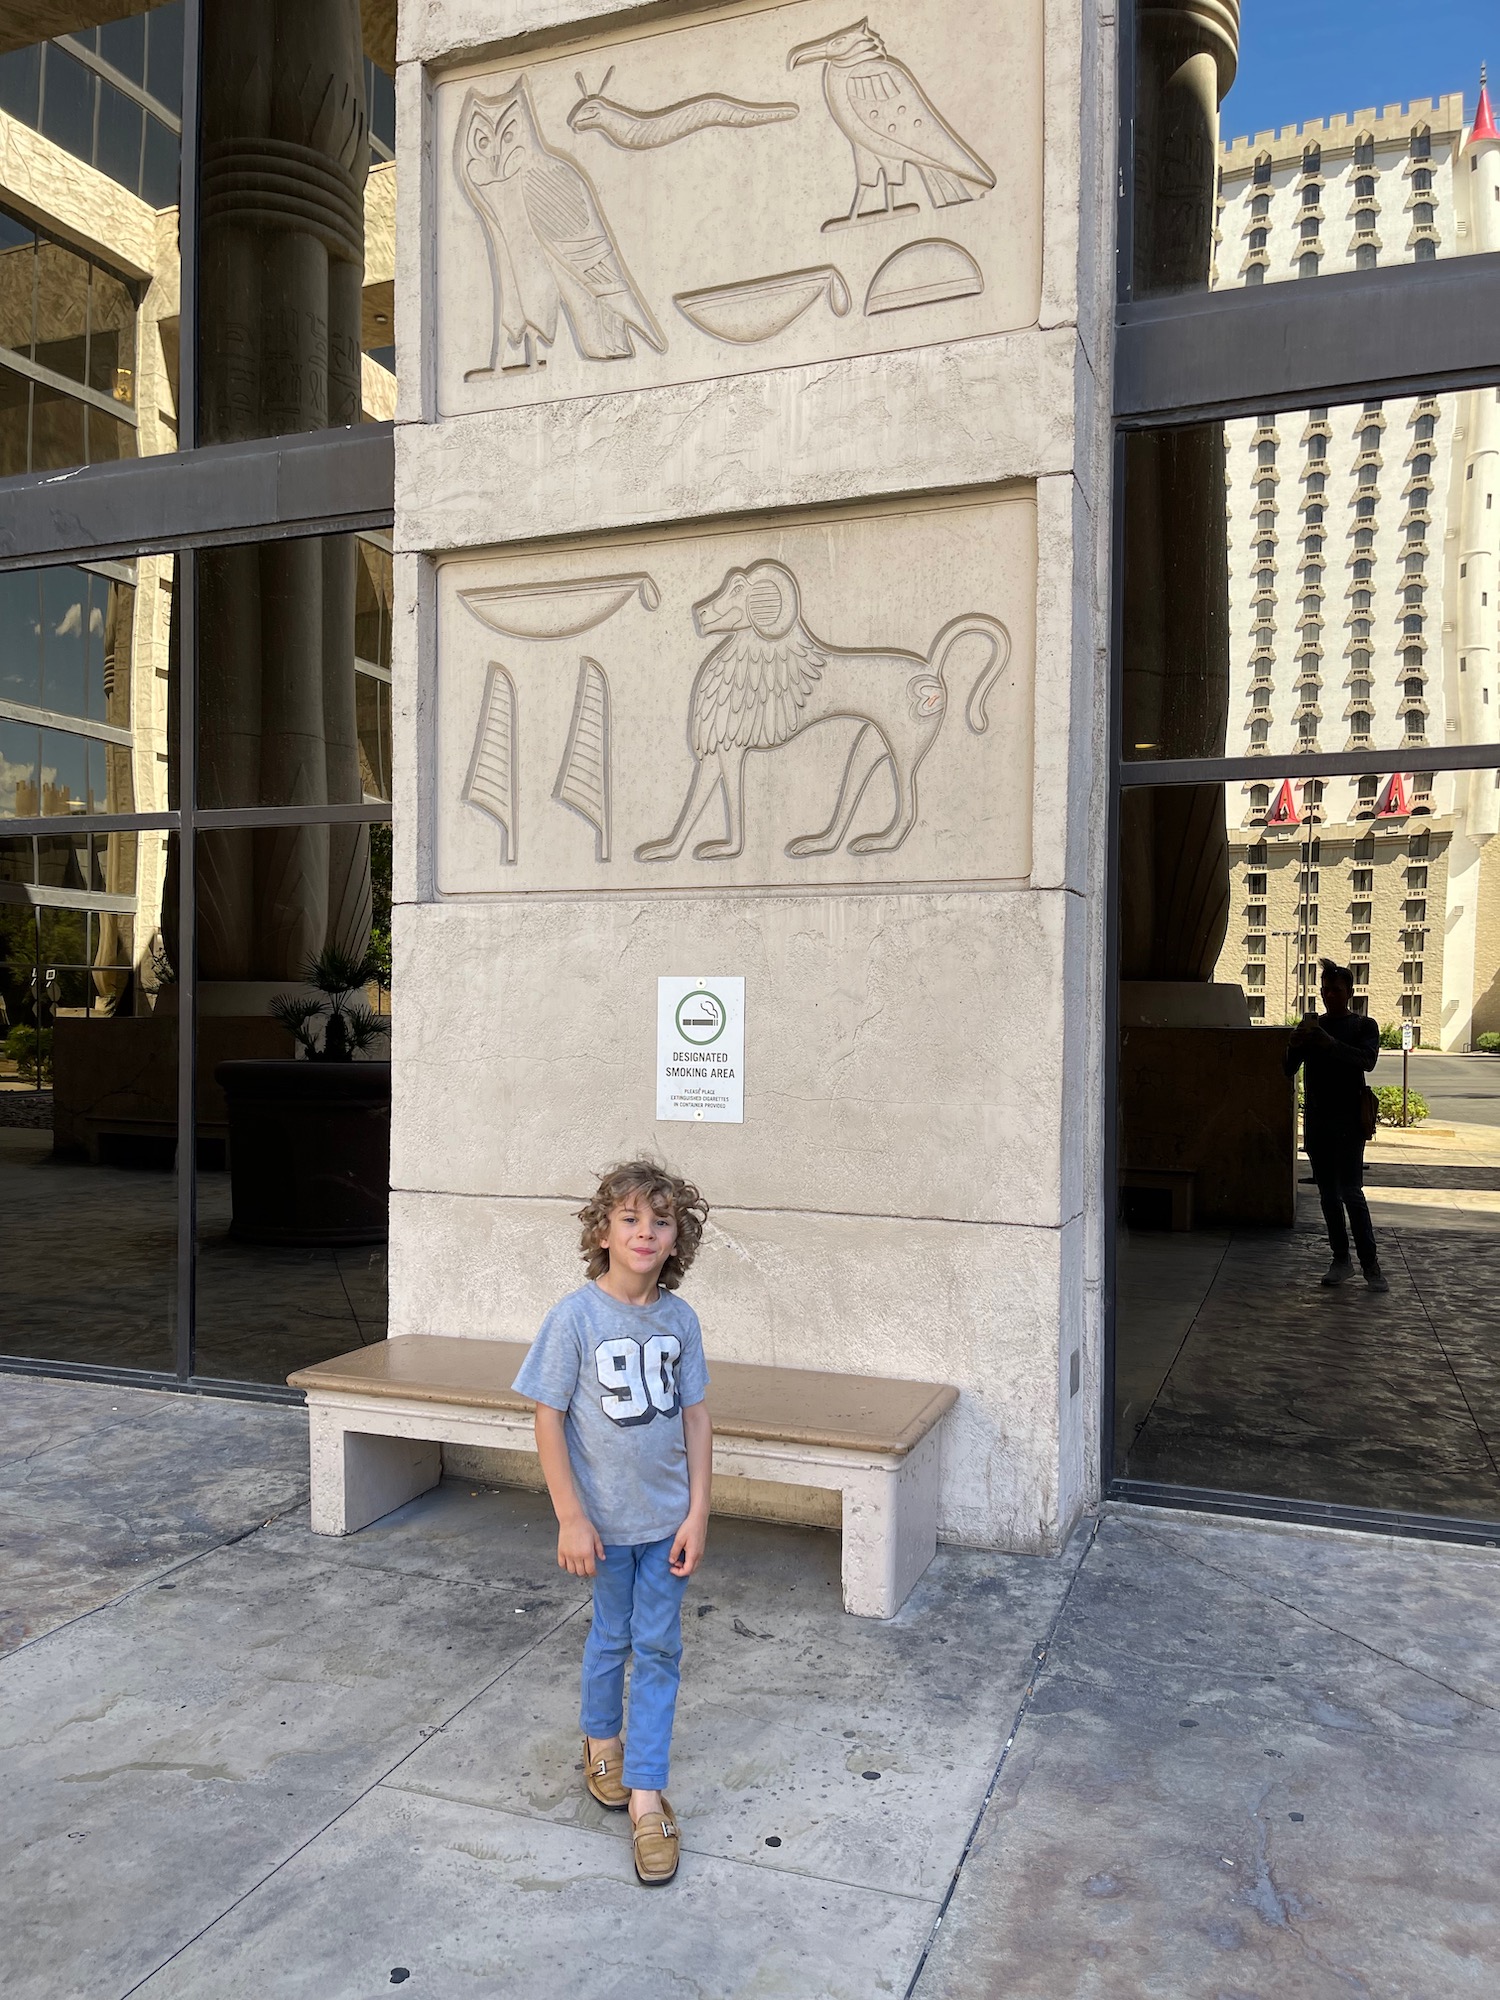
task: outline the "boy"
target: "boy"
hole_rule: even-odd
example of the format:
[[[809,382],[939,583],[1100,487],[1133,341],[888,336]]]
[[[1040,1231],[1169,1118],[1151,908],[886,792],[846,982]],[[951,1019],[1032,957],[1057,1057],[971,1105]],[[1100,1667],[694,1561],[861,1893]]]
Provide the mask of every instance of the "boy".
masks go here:
[[[705,1552],[713,1437],[704,1397],[708,1382],[697,1315],[674,1294],[698,1250],[708,1208],[692,1185],[646,1159],[611,1168],[579,1215],[587,1281],[548,1312],[513,1388],[534,1401],[537,1450],[559,1525],[558,1566],[594,1580],[593,1617],[583,1659],[581,1716],[586,1790],[603,1806],[630,1810],[636,1875],[647,1886],[668,1883],[677,1872],[681,1836],[664,1790],[679,1677],[682,1593]],[[632,1659],[629,1750],[621,1741],[626,1655]]]

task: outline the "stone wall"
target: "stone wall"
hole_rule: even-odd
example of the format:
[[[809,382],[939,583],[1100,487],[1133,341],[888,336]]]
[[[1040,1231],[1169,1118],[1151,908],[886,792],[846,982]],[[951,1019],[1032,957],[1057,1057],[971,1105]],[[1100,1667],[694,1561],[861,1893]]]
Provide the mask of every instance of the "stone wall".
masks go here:
[[[396,982],[391,1330],[521,1338],[579,1273],[572,1211],[611,1159],[651,1148],[700,1183],[715,1212],[687,1291],[718,1357],[952,1381],[962,1392],[945,1445],[941,1532],[972,1545],[1055,1548],[1097,1487],[1108,363],[1114,31],[1072,0],[1021,0],[1000,10],[916,0],[852,25],[841,0],[623,11],[589,0],[428,0],[400,16],[397,266]],[[656,981],[671,973],[745,978],[744,1123],[655,1120]]]

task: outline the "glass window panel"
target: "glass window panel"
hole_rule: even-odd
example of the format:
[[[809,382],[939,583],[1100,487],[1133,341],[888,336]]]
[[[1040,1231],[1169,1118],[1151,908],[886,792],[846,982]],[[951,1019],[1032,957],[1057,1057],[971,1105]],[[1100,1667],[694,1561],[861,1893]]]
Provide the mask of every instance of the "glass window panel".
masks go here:
[[[88,784],[88,743],[86,739],[70,732],[44,729],[41,733],[41,813],[45,816],[68,816],[87,810]]]
[[[388,161],[371,164],[368,144],[346,159],[343,125],[325,128],[310,108],[333,100],[368,124],[367,64],[343,9],[246,11],[240,0],[206,0],[202,67],[201,434],[205,443],[315,431],[394,415],[394,378],[391,370],[363,356],[391,348],[395,169]],[[295,178],[306,229],[261,230],[246,163],[269,147],[280,187]],[[268,107],[256,81],[289,63],[304,80],[297,92],[273,93]]]
[[[89,651],[90,593],[92,580],[87,572],[70,565],[44,569],[41,573],[43,667],[43,706],[57,713],[83,717],[89,713],[87,664]]]
[[[1400,9],[1371,10],[1358,0],[1325,0],[1310,27],[1284,7],[1175,6],[1138,8],[1134,188],[1135,289],[1138,295],[1272,282],[1500,249],[1500,145],[1473,134],[1487,49],[1485,16],[1475,7],[1449,7],[1423,16],[1419,33]],[[1321,256],[1299,255],[1301,210],[1319,205]]]
[[[87,911],[44,907],[39,912],[42,959],[47,968],[83,968],[90,964]]]
[[[87,68],[55,43],[49,43],[45,52],[40,125],[43,136],[81,160],[92,164],[97,80]]]
[[[1386,400],[1376,427],[1360,405],[1275,414],[1274,482],[1266,492],[1264,418],[1138,433],[1127,443],[1123,753],[1127,759],[1263,754],[1270,759],[1313,746],[1329,752],[1415,741],[1464,744],[1500,741],[1500,564],[1486,520],[1500,452],[1500,402],[1490,387],[1457,394]],[[1421,486],[1407,486],[1404,469],[1419,460],[1428,464]],[[1216,514],[1208,496],[1223,493],[1228,507]]]
[[[0,1153],[0,1271],[4,1271],[0,1345],[9,1355],[164,1370],[174,1367],[176,1247],[176,1020],[136,978],[136,931],[131,918],[84,910],[34,911],[0,905],[0,997],[12,1029],[0,1039],[0,1096],[41,1091],[40,1121],[8,1126]]]
[[[80,401],[49,385],[38,383],[33,385],[32,396],[30,470],[37,471],[62,469],[85,463],[84,406]]]
[[[1500,1516],[1500,1484],[1486,1443],[1500,1414],[1499,1326],[1486,1279],[1500,1251],[1493,1185],[1500,1077],[1462,1053],[1500,1029],[1500,877],[1489,878],[1483,857],[1495,824],[1496,772],[1488,770],[1392,780],[1324,779],[1321,801],[1294,784],[1280,823],[1270,823],[1252,785],[1128,789],[1122,794],[1116,1471],[1128,1477],[1278,1496],[1481,1518]],[[1369,1081],[1381,1094],[1381,1126],[1373,1146],[1356,1137],[1357,1094],[1339,1093],[1340,1064],[1285,1074],[1293,1029],[1308,1008],[1325,1017],[1318,951],[1355,972],[1351,1009],[1371,1019]],[[1345,1187],[1362,1173],[1374,1248],[1391,1288],[1376,1300],[1360,1280],[1325,1290],[1320,1283],[1334,1249],[1322,1202],[1336,1153]],[[1415,840],[1428,873],[1425,920],[1407,920],[1407,875]],[[1406,1065],[1410,1127],[1400,1126],[1403,1022],[1419,1037]],[[1245,883],[1263,882],[1268,923],[1251,935]],[[1320,889],[1316,932],[1308,897],[1314,873]]]
[[[64,161],[48,171],[69,193],[57,241],[43,233],[38,249],[27,252],[26,216],[7,209],[6,165],[0,160],[0,350],[15,342],[59,377],[85,385],[122,406],[133,406],[140,379],[153,384],[137,430],[102,411],[96,422],[59,400],[56,388],[33,389],[0,370],[0,478],[176,449],[177,315],[139,310],[142,299],[168,304],[178,290],[176,229],[154,227],[89,174],[71,175]],[[154,50],[159,48],[165,116],[180,101],[181,7],[111,6],[103,45],[96,24],[77,19],[89,9],[85,3],[47,24],[68,29],[69,47],[48,42],[22,54],[41,67],[42,87],[34,103],[13,112],[50,142],[157,207],[176,207],[180,138],[166,123],[88,65],[105,43],[128,61],[132,79],[145,61],[149,92]],[[4,155],[17,164],[16,200],[29,206],[39,198],[26,142]],[[128,283],[116,265],[123,257],[133,273]],[[35,294],[35,349],[30,317]]]
[[[87,379],[86,361],[90,265],[86,259],[58,243],[44,239],[38,243],[36,262],[36,306],[35,359],[57,374],[82,383]]]
[[[89,739],[88,744],[86,810],[91,813],[111,810],[109,801],[106,762],[107,745],[96,739]]]
[[[90,406],[87,412],[87,460],[91,465],[131,458],[137,455],[138,435],[135,427]]]
[[[367,58],[366,70],[369,93],[370,134],[388,154],[394,151],[396,126],[395,79]]]
[[[33,45],[0,53],[0,109],[28,126],[35,127],[38,122],[41,60],[41,46]]]
[[[13,372],[0,363],[0,479],[25,473],[29,465],[31,386],[27,379]]]
[[[148,45],[147,64],[147,87],[150,95],[172,112],[180,115],[183,60],[183,12],[181,0],[172,0],[172,4],[153,9],[147,16]]]
[[[199,1094],[195,1372],[203,1376],[281,1383],[292,1369],[385,1337],[389,1114],[389,978],[390,844],[388,827],[305,828],[251,835],[203,836],[215,870],[242,855],[266,890],[232,961],[281,981],[260,987],[267,1000],[279,989],[319,997],[298,981],[304,953],[336,943],[356,957],[376,946],[368,977],[349,995],[373,1038],[352,1063],[292,1061],[292,1037],[266,1012],[219,1013],[214,1002],[228,936],[219,911],[200,911],[200,1054],[213,1063],[219,1087]],[[353,869],[361,886],[355,925],[342,933],[321,888],[325,853],[334,864]],[[250,1072],[238,1066],[252,1059],[280,1058],[275,1072]],[[313,1042],[327,1046],[322,1021],[309,1029]]]
[[[41,706],[41,619],[40,580],[37,572],[11,572],[0,574],[0,700]]]
[[[130,289],[126,284],[97,265],[93,268],[89,299],[89,386],[127,406],[135,401],[135,361],[136,303]]]
[[[0,345],[30,355],[32,345],[35,275],[36,235],[18,218],[0,209]]]
[[[100,80],[96,163],[100,170],[133,192],[139,188],[144,116],[143,108],[106,80]]]
[[[36,876],[34,842],[29,838],[0,838],[0,882],[30,884],[35,882]]]
[[[174,131],[156,118],[147,114],[145,126],[140,192],[143,200],[158,210],[175,207],[178,197],[180,166],[180,139]]]
[[[198,558],[200,586],[199,799],[205,808],[360,802],[363,797],[356,661],[356,606],[361,563],[357,538],[337,535],[203,551]]]
[[[134,15],[123,20],[106,22],[99,29],[98,51],[103,59],[135,83],[144,86],[146,79],[146,16]]]
[[[38,816],[41,810],[38,782],[39,743],[37,729],[26,724],[0,719],[0,816],[25,818]]]
[[[85,679],[87,691],[87,713],[91,719],[104,721],[106,706],[106,624],[111,586],[109,580],[101,575],[82,572],[84,592],[83,641],[85,657]]]

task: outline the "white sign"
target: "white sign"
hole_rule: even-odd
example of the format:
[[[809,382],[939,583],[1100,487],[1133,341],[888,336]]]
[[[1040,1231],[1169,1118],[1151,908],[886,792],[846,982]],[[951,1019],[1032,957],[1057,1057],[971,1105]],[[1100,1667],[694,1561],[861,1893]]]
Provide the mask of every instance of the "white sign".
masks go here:
[[[743,1123],[744,981],[742,976],[663,976],[658,978],[658,1024],[657,1119],[664,1120]]]
[[[1414,1045],[1414,1030],[1412,1024],[1408,1023],[1402,1025],[1402,1040],[1401,1044],[1403,1051],[1409,1051]]]

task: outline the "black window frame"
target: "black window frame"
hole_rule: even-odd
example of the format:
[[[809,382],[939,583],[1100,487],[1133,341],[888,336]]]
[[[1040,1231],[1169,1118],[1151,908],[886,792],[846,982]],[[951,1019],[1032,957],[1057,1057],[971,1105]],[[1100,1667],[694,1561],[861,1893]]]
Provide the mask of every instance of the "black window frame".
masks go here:
[[[150,554],[175,554],[180,677],[177,736],[179,808],[166,812],[69,816],[68,832],[167,831],[178,835],[179,1023],[177,1058],[177,1245],[174,1367],[170,1372],[2,1355],[0,1371],[75,1378],[300,1404],[301,1393],[267,1384],[196,1375],[196,840],[201,831],[298,823],[388,823],[392,807],[379,801],[321,807],[204,809],[197,805],[197,707],[198,611],[195,554],[201,548],[392,528],[394,517],[393,425],[386,422],[216,446],[199,446],[199,147],[204,0],[184,0],[179,222],[181,283],[178,451],[71,470],[63,481],[53,471],[0,480],[0,572]],[[28,818],[4,821],[5,838],[58,833],[57,819]]]
[[[1500,1537],[1497,1523],[1143,1481],[1117,1475],[1115,1421],[1116,1258],[1120,799],[1125,789],[1264,780],[1263,757],[1126,761],[1122,730],[1125,444],[1134,432],[1392,399],[1500,386],[1494,328],[1500,321],[1500,253],[1447,257],[1316,276],[1308,283],[1286,282],[1137,297],[1134,291],[1136,51],[1146,0],[1123,0],[1119,12],[1118,145],[1111,562],[1110,715],[1105,931],[1104,1308],[1100,1422],[1101,1483],[1106,1497],[1139,1503],[1493,1545]],[[1500,742],[1453,746],[1416,745],[1287,755],[1277,771],[1292,780],[1500,768]],[[1418,153],[1416,132],[1410,159],[1428,165],[1431,144]]]

